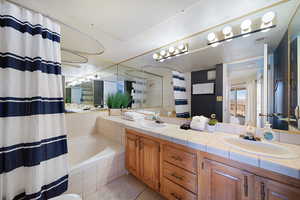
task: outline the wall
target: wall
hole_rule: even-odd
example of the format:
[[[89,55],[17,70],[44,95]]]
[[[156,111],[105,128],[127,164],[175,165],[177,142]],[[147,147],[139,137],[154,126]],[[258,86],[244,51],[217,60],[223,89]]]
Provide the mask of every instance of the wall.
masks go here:
[[[191,84],[204,83],[215,83],[215,90],[214,94],[192,95],[191,96],[191,110],[192,116],[199,115],[203,115],[209,118],[211,114],[215,113],[219,122],[222,122],[223,110],[223,105],[222,101],[217,101],[217,96],[223,96],[223,67],[222,63],[217,65],[212,67],[212,69],[206,70],[195,71],[191,73]],[[207,77],[207,72],[212,70],[216,70],[216,80],[208,80]]]
[[[69,113],[65,114],[65,118],[67,133],[68,137],[76,137],[88,134],[96,134],[96,121],[97,117],[101,115],[102,112],[82,112],[80,113]]]

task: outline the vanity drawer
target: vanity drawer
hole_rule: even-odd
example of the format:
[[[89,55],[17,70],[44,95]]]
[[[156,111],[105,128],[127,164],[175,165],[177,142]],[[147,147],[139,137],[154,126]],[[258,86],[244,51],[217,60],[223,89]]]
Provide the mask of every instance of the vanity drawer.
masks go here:
[[[185,169],[194,173],[196,173],[197,169],[197,163],[196,154],[191,153],[183,151],[179,149],[174,148],[168,145],[164,145],[163,152],[163,158],[164,160],[177,166]]]
[[[183,169],[177,167],[173,165],[166,162],[164,162],[163,165],[163,176],[174,182],[191,191],[194,193],[197,193],[197,176]]]
[[[186,190],[182,187],[172,182],[165,178],[163,178],[162,188],[162,192],[165,197],[169,200],[197,200],[196,195]]]

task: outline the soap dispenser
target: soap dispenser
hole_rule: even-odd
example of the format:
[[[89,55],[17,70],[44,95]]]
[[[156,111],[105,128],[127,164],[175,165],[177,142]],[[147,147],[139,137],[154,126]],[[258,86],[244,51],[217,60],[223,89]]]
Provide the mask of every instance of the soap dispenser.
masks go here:
[[[272,125],[267,121],[264,126],[263,131],[263,138],[268,141],[275,141],[277,138],[277,136],[272,129]]]

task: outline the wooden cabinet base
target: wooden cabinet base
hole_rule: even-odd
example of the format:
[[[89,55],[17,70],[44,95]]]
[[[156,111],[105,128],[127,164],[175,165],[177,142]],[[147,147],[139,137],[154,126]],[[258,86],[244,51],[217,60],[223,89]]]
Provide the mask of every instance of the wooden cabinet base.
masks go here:
[[[126,130],[126,167],[131,173],[156,191],[161,193],[165,197],[170,200],[300,200],[300,180],[286,176],[270,171],[234,161],[204,152],[194,150],[188,147],[153,137],[131,130]]]
[[[163,196],[170,200],[195,200],[197,199],[196,195],[188,191],[169,180],[165,178],[163,178],[162,183],[161,194],[162,192]]]

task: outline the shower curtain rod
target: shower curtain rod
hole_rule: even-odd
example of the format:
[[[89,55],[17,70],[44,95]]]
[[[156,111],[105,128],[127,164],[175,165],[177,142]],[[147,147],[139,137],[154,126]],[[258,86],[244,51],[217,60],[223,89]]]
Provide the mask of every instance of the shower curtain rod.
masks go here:
[[[89,38],[95,41],[103,50],[99,52],[95,53],[91,53],[81,52],[78,51],[65,48],[61,48],[62,50],[74,53],[81,53],[89,55],[100,55],[104,53],[105,49],[104,47],[98,40],[87,34],[74,27],[67,24],[55,18],[41,12],[25,6],[10,0],[3,0],[13,4],[14,4],[18,6],[36,13],[42,14],[43,16],[47,17],[52,20],[58,23],[71,29],[72,30],[77,32],[88,37]]]

